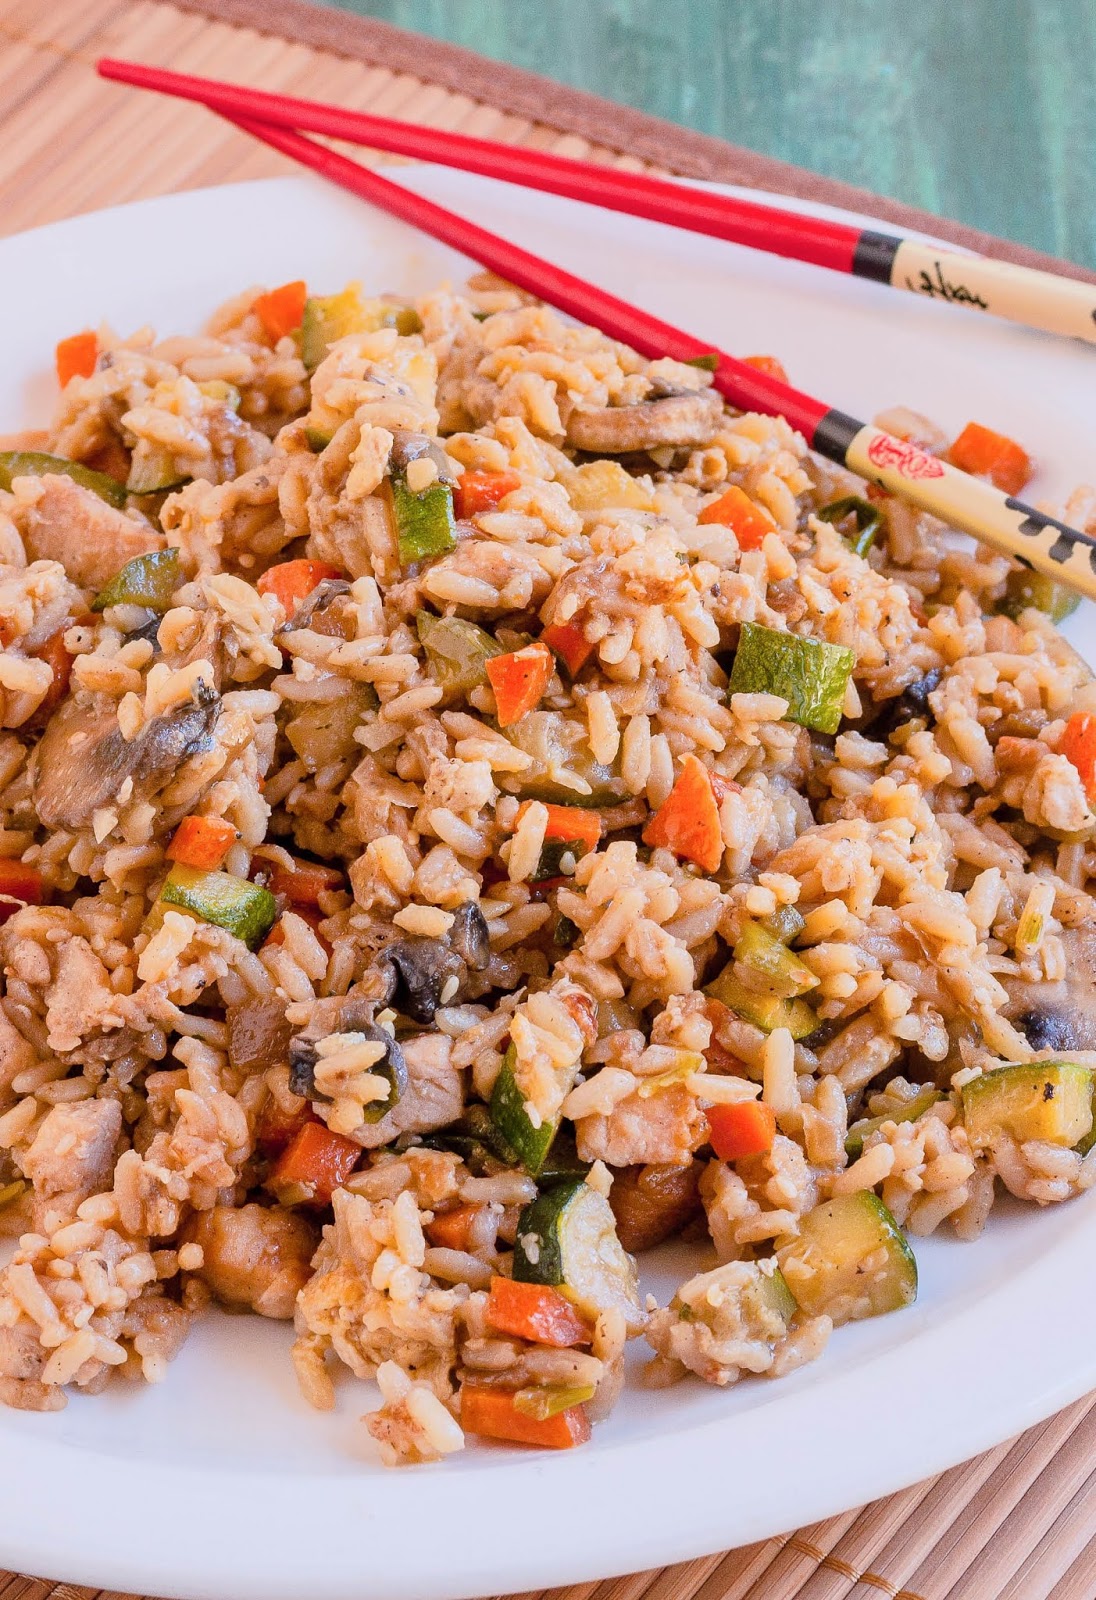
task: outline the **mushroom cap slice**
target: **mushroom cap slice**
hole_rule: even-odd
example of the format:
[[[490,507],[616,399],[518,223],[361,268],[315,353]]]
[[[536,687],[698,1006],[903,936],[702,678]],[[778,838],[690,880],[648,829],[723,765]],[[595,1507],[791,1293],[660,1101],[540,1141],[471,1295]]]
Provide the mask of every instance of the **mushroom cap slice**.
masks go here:
[[[572,447],[595,454],[620,454],[669,446],[697,446],[708,442],[720,426],[723,414],[723,399],[716,391],[707,389],[674,394],[628,406],[610,407],[592,411],[577,409],[571,412],[566,425],[566,441]]]
[[[185,760],[211,748],[221,700],[209,689],[201,700],[151,719],[130,742],[120,733],[115,707],[99,710],[70,700],[51,718],[34,756],[31,796],[43,826],[77,828],[89,822],[94,811],[115,801],[127,777],[133,780],[132,798],[149,799],[171,779]]]

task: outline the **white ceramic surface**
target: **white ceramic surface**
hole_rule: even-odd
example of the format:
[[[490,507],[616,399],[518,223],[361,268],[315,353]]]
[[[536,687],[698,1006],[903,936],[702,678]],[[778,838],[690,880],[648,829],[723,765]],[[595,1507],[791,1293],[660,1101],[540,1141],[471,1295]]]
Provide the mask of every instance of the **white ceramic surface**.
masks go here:
[[[559,1456],[476,1446],[442,1467],[391,1472],[377,1466],[358,1416],[374,1404],[369,1388],[348,1379],[334,1415],[313,1414],[298,1396],[288,1362],[289,1327],[214,1314],[202,1321],[160,1388],[117,1388],[46,1417],[0,1410],[6,1472],[0,1511],[0,1560],[7,1567],[129,1592],[226,1600],[429,1600],[531,1589],[655,1566],[770,1535],[852,1507],[945,1468],[1038,1421],[1096,1384],[1095,1196],[1046,1212],[1000,1207],[977,1246],[942,1238],[916,1243],[922,1290],[913,1309],[837,1332],[823,1360],[776,1384],[752,1379],[725,1393],[690,1382],[656,1394],[634,1387],[588,1448]],[[779,354],[796,384],[862,416],[904,401],[955,430],[972,417],[1019,437],[1043,463],[1031,493],[1053,498],[1096,471],[1096,357],[1092,351],[848,279],[578,205],[432,169],[400,169],[400,179],[733,351]],[[193,331],[220,300],[245,285],[301,277],[328,291],[359,275],[372,290],[423,290],[467,271],[462,258],[311,179],[289,179],[190,193],[79,218],[0,243],[0,271],[9,308],[0,381],[0,432],[45,421],[55,394],[50,360],[54,340],[103,317],[125,331],[149,321],[162,332]],[[1086,606],[1068,630],[1092,655],[1094,610]],[[670,1284],[666,1270],[647,1274],[654,1287]]]

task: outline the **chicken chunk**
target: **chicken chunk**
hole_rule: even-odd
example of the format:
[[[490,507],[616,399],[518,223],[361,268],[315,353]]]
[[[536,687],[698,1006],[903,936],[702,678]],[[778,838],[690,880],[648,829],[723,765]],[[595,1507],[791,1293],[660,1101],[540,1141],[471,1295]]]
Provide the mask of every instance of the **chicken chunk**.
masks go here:
[[[195,1242],[202,1248],[204,1261],[199,1273],[218,1299],[231,1306],[248,1308],[274,1320],[289,1320],[293,1315],[297,1295],[311,1275],[311,1260],[319,1241],[318,1229],[302,1215],[279,1208],[268,1208],[252,1203],[242,1207],[218,1206],[193,1218],[184,1231],[187,1242]]]
[[[692,1095],[681,1085],[672,1085],[645,1099],[635,1092],[619,1103],[609,1115],[595,1114],[581,1118],[576,1124],[577,1152],[582,1161],[601,1160],[615,1168],[640,1164],[684,1164],[708,1137],[707,1121]]]
[[[595,411],[573,410],[567,422],[567,443],[576,448],[596,454],[621,454],[670,446],[696,446],[708,442],[719,428],[723,411],[722,397],[712,390],[677,393],[628,406],[610,407]]]
[[[122,1120],[120,1103],[110,1099],[94,1099],[68,1104],[58,1104],[50,1110],[28,1149],[19,1158],[24,1173],[34,1187],[37,1212],[61,1219],[74,1214],[81,1201],[109,1187]]]
[[[82,587],[99,590],[134,556],[164,547],[164,537],[144,520],[131,517],[113,507],[66,476],[47,474],[40,479],[41,491],[35,501],[24,508],[17,522],[29,560],[59,561],[71,578]]]

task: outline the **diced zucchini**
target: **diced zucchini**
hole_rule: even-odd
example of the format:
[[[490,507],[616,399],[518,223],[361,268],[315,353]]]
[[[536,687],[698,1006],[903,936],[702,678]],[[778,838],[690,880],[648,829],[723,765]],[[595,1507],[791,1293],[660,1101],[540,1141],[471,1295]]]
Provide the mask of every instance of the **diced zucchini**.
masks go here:
[[[354,736],[368,712],[377,709],[379,701],[374,685],[363,683],[348,683],[339,699],[331,701],[306,702],[285,727],[286,736],[291,746],[311,772],[359,752]]]
[[[362,1122],[372,1124],[381,1121],[398,1103],[408,1088],[409,1076],[404,1054],[394,1039],[385,1057],[368,1069],[370,1074],[383,1078],[389,1085],[389,1093],[384,1099],[366,1103],[361,1109]]]
[[[926,1086],[901,1106],[884,1114],[859,1120],[849,1130],[845,1143],[845,1150],[850,1159],[856,1159],[862,1152],[865,1140],[886,1122],[901,1124],[915,1121],[933,1105],[944,1097],[940,1091],[930,1086]]]
[[[400,562],[404,567],[443,555],[455,547],[457,541],[453,512],[453,493],[450,485],[436,480],[420,493],[411,491],[402,474],[396,474],[390,480]]]
[[[784,945],[791,945],[801,934],[805,926],[805,919],[794,906],[784,905],[771,915],[761,919],[761,926]]]
[[[614,1215],[607,1199],[583,1181],[561,1183],[542,1194],[522,1211],[518,1224],[512,1272],[515,1280],[559,1286],[591,1322],[605,1310],[619,1309],[631,1330],[642,1326],[644,1319],[635,1262],[619,1243]]]
[[[706,993],[720,1001],[744,1020],[768,1033],[782,1027],[788,1028],[795,1040],[803,1039],[817,1031],[819,1024],[817,1013],[801,998],[783,998],[771,993],[765,994],[748,989],[734,975],[732,965],[728,964],[724,971],[704,989]]]
[[[588,808],[616,804],[622,797],[622,785],[611,768],[596,761],[588,742],[586,721],[557,712],[536,710],[505,730],[505,737],[532,758],[532,765],[521,773],[502,777],[502,785],[526,798]],[[590,794],[580,793],[557,778],[556,773],[572,772],[589,785]]]
[[[766,989],[786,999],[801,995],[818,986],[819,980],[802,960],[757,922],[749,921],[744,924],[733,953],[735,961],[749,968],[764,979]]]
[[[760,1287],[761,1297],[768,1308],[783,1318],[786,1324],[791,1322],[798,1309],[797,1303],[788,1286],[787,1282],[779,1268],[774,1264],[772,1272],[761,1271]],[[765,1263],[759,1263],[762,1269]]]
[[[1056,623],[1062,622],[1075,611],[1080,602],[1079,592],[1054,580],[1045,574],[1027,569],[1018,569],[1009,573],[1006,583],[1004,596],[998,609],[1005,615],[1016,620],[1025,609],[1033,607],[1045,613]]]
[[[746,621],[742,626],[727,693],[768,693],[788,701],[788,720],[823,733],[835,733],[840,723],[847,685],[856,660],[851,649]]]
[[[628,473],[616,460],[599,459],[576,468],[565,477],[564,485],[573,508],[578,511],[598,511],[613,508],[626,508],[648,511],[655,510],[655,501],[650,491]]]
[[[1073,1148],[1093,1130],[1093,1072],[1070,1062],[1044,1062],[1006,1066],[987,1072],[965,1084],[962,1090],[963,1122],[973,1149],[988,1148],[997,1136],[1005,1134],[1019,1142],[1038,1140]]]
[[[570,1125],[564,1124],[559,1128],[537,1177],[538,1186],[543,1190],[562,1182],[571,1182],[584,1179],[590,1168],[590,1163],[581,1161],[578,1156],[574,1133]]]
[[[486,661],[504,653],[502,648],[484,629],[460,617],[440,617],[428,612],[419,612],[416,617],[416,629],[426,655],[431,674],[447,696],[466,697],[470,691],[486,682]]]
[[[242,398],[240,391],[236,386],[223,379],[213,379],[200,382],[197,386],[202,394],[208,398],[221,403],[225,408],[238,413]]]
[[[126,487],[129,492],[136,495],[166,493],[183,487],[192,480],[189,476],[181,475],[176,467],[174,454],[162,446],[151,445],[141,441],[133,452]]]
[[[360,283],[354,282],[336,295],[310,298],[306,301],[301,330],[301,356],[306,369],[311,372],[323,361],[331,344],[350,334],[375,331],[384,327],[394,327],[401,336],[421,332],[424,324],[414,308],[397,305],[382,299],[367,299],[363,297]]]
[[[543,1120],[536,1124],[527,1109],[525,1096],[517,1085],[514,1075],[515,1051],[510,1045],[492,1092],[490,1107],[493,1122],[500,1136],[514,1151],[522,1165],[534,1177],[538,1175],[547,1155],[556,1131],[557,1121]]]
[[[886,525],[886,515],[881,507],[859,496],[851,495],[837,500],[821,508],[816,514],[819,519],[838,526],[851,520],[852,530],[844,534],[845,542],[853,552],[862,557],[866,556],[880,529]]]
[[[829,1315],[836,1324],[890,1312],[913,1302],[917,1293],[917,1269],[915,1257],[891,1212],[873,1192],[866,1190],[825,1201],[801,1218],[799,1236],[781,1243],[776,1252],[781,1272],[800,1309],[810,1316]]]
[[[573,948],[581,936],[581,930],[570,918],[560,915],[556,920],[553,932],[553,943],[558,947],[565,949]]]
[[[178,548],[170,548],[150,552],[131,558],[91,603],[93,612],[101,612],[114,605],[127,604],[141,606],[162,614],[170,608],[172,598],[181,581]]]
[[[270,930],[277,916],[277,902],[267,889],[226,872],[201,870],[176,863],[160,889],[159,900],[162,905],[179,908],[203,920],[224,928],[252,948],[256,948]]]
[[[573,874],[574,864],[590,850],[586,840],[567,840],[551,839],[544,842],[537,865],[530,877],[530,882],[538,882]],[[569,855],[571,859],[569,870],[565,870],[564,861]]]
[[[323,429],[306,425],[305,432],[305,438],[310,450],[317,454],[323,451],[331,442],[334,435]]]
[[[15,451],[1,451],[0,456],[0,489],[11,490],[13,479],[23,476],[61,475],[69,478],[116,508],[124,508],[128,491],[125,485],[103,473],[95,471],[82,464],[41,452]]]
[[[713,372],[717,371],[719,366],[719,357],[716,352],[702,354],[691,358],[685,358],[684,364],[708,371]]]
[[[596,1391],[595,1384],[569,1386],[551,1385],[526,1387],[516,1392],[513,1398],[514,1408],[523,1415],[539,1420],[546,1420],[574,1406],[586,1403],[593,1398]]]

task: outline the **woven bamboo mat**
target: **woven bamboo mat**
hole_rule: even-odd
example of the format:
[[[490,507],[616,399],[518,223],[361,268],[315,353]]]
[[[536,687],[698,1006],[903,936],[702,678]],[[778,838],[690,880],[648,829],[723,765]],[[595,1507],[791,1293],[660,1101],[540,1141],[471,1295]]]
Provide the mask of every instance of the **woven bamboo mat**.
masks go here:
[[[901,225],[921,226],[1010,259],[1041,263],[1037,255],[879,199],[464,52],[372,22],[286,0],[92,0],[0,0],[0,232],[12,232],[76,213],[164,192],[285,172],[289,165],[195,107],[162,102],[98,81],[91,68],[98,53],[121,54],[358,106],[435,125],[630,165],[656,164],[686,175],[723,179],[871,209]],[[753,1546],[660,1571],[519,1597],[523,1600],[870,1600],[1096,1600],[1096,1397],[1088,1397],[1012,1442],[958,1468],[867,1507]],[[92,1600],[98,1592],[0,1572],[0,1600]]]

